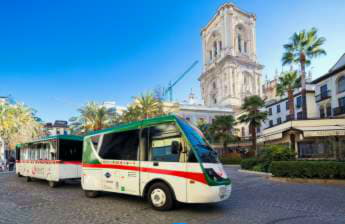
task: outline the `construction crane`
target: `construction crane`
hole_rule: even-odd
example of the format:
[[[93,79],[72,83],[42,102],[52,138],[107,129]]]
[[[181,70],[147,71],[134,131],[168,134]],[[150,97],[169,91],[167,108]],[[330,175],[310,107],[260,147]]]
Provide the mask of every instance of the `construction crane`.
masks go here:
[[[169,101],[172,102],[173,100],[173,87],[178,83],[194,68],[198,62],[198,60],[196,60],[180,75],[176,81],[172,82],[170,81],[167,88],[163,90],[163,96],[166,100],[167,96],[169,96]]]

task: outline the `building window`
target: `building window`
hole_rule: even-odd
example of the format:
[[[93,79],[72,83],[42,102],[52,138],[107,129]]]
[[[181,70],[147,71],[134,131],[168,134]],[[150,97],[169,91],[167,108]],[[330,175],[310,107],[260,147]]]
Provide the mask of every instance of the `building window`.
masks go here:
[[[277,124],[281,124],[282,122],[281,118],[279,116],[277,119]]]
[[[338,99],[339,107],[345,107],[345,97],[342,97]]]
[[[280,104],[278,104],[277,107],[277,113],[280,113],[281,111]]]
[[[245,40],[244,45],[244,52],[247,53],[247,42]]]
[[[190,121],[190,117],[188,117],[184,118],[188,121]]]
[[[212,59],[212,51],[209,51],[209,55],[211,61]]]
[[[289,103],[290,102],[286,101],[286,110],[289,110]]]
[[[326,97],[327,96],[327,92],[328,88],[327,90],[327,84],[324,84],[326,85],[322,85],[320,88],[320,91],[321,97]]]
[[[239,33],[237,39],[238,45],[238,49],[240,53],[242,52],[242,48],[241,44],[242,42],[242,38],[240,34]]]
[[[297,120],[302,120],[303,118],[303,112],[298,112],[297,115]]]
[[[222,50],[222,41],[219,41],[219,50]]]
[[[345,91],[345,76],[343,76],[339,78],[337,82],[337,92],[340,93]]]
[[[296,100],[296,106],[297,108],[301,108],[302,104],[302,96],[298,96]]]
[[[273,120],[270,120],[269,123],[269,127],[272,127],[273,125]]]
[[[272,108],[269,108],[269,115],[272,115]]]
[[[257,127],[257,133],[260,133],[261,129],[260,131],[260,127]]]
[[[241,134],[243,138],[245,135],[245,128],[243,126],[241,129]]]
[[[213,45],[214,51],[214,55],[216,58],[217,54],[217,43],[215,40]]]
[[[320,114],[320,118],[324,118],[325,117],[324,108],[323,106],[320,106],[320,110],[319,108]]]
[[[290,119],[290,115],[286,115],[286,121],[289,121]]]
[[[326,113],[327,117],[331,117],[332,115],[332,109],[330,104],[328,104],[326,108]]]

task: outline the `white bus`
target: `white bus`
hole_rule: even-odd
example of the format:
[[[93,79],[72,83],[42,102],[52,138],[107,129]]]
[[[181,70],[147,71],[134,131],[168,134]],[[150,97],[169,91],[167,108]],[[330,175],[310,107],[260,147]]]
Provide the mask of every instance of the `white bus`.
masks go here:
[[[81,165],[83,142],[83,138],[79,136],[65,135],[57,135],[48,137],[35,141],[17,145],[16,152],[16,172],[19,177],[24,176],[26,177],[28,182],[32,180],[32,178],[44,179],[48,181],[50,187],[55,187],[60,182],[67,179],[78,179],[81,175]]]
[[[199,130],[180,117],[169,115],[121,125],[112,128],[94,132],[85,136],[84,140],[81,183],[87,197],[95,197],[102,191],[122,193],[146,197],[154,209],[161,210],[170,210],[176,201],[186,203],[212,203],[226,200],[231,195],[231,182],[218,159],[216,152],[211,148]]]

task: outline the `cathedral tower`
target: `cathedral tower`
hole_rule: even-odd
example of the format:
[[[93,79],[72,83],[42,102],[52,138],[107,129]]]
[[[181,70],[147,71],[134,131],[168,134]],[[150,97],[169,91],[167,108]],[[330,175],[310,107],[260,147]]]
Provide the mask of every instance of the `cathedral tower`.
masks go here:
[[[216,14],[201,32],[203,49],[203,70],[199,79],[201,86],[202,95],[205,105],[210,106],[227,106],[232,108],[235,112],[239,110],[244,98],[251,95],[261,95],[261,85],[260,83],[262,66],[256,60],[256,32],[255,28],[256,22],[256,18],[254,14],[243,12],[231,3],[227,3],[220,7]]]

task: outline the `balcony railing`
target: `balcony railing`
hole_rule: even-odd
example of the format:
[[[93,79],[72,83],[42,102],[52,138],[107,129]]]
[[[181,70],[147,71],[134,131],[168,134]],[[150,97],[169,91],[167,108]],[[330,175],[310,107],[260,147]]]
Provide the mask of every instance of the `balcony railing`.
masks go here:
[[[327,99],[331,97],[331,91],[329,90],[325,91],[323,91],[318,95],[316,95],[316,102],[319,102],[323,100]]]
[[[337,107],[333,109],[333,112],[334,116],[345,114],[345,106],[340,106],[342,107]]]

